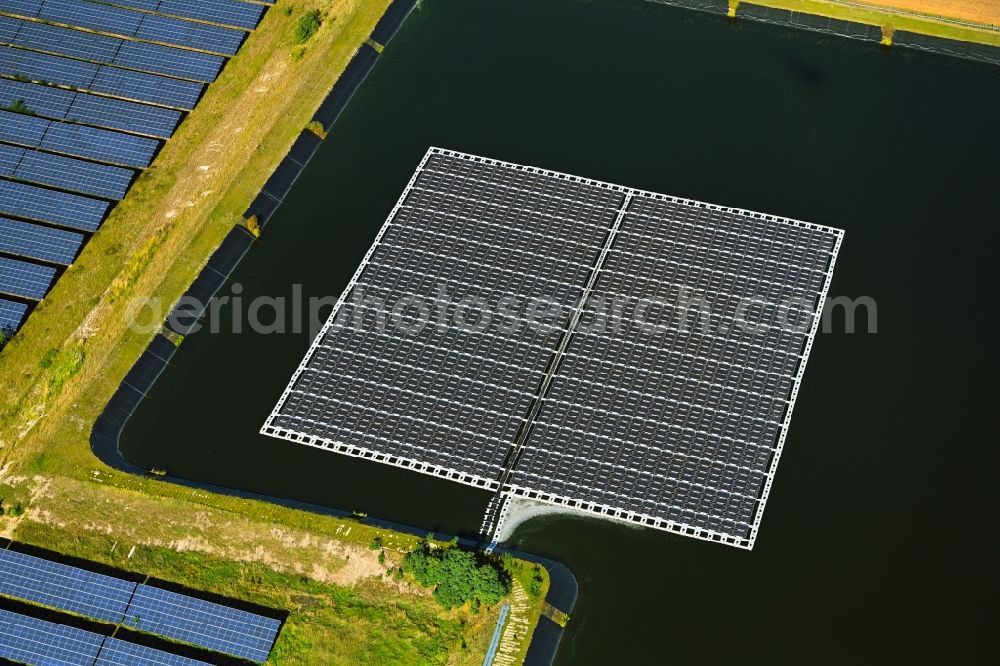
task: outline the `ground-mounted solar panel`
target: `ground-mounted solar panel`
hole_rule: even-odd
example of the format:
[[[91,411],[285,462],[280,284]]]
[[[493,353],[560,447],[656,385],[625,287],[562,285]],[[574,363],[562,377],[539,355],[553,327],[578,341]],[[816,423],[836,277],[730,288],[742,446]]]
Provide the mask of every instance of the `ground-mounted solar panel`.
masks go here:
[[[113,67],[101,66],[89,87],[91,91],[125,99],[189,110],[194,108],[203,90],[203,84],[196,82],[183,80]]]
[[[460,303],[497,303],[509,296],[544,304],[572,302],[581,296],[585,279],[616,216],[623,194],[574,181],[543,182],[537,174],[490,165],[484,167],[431,152],[421,165],[337,310],[348,326],[328,321],[263,431],[308,444],[445,476],[454,475],[481,487],[495,487],[511,443],[523,425],[566,321],[559,316],[532,328],[521,326],[482,332],[464,326],[428,325],[406,336],[392,330],[374,331],[360,324],[366,312],[357,299],[379,299],[389,311],[413,298],[415,307],[444,307],[457,315]]]
[[[432,148],[263,429],[264,434],[417,470],[503,492],[746,548],[754,543],[844,232],[823,226],[655,194]],[[553,319],[528,318],[533,324],[511,336],[519,343],[553,321],[562,333],[552,340],[533,339],[544,365],[540,375],[492,375],[504,407],[499,407],[474,386],[451,382],[462,370],[450,359],[491,343],[500,362],[514,366],[525,358],[499,346],[496,322],[510,321],[488,275],[466,274],[461,279],[483,298],[489,324],[436,350],[433,363],[425,363],[419,350],[425,339],[402,328],[385,332],[399,294],[412,297],[401,312],[419,310],[450,278],[461,257],[448,255],[455,242],[472,250],[483,240],[494,249],[473,258],[482,265],[516,269],[509,261],[522,247],[542,258],[545,268],[501,283],[509,298],[530,303],[545,280],[567,286],[550,292]],[[352,330],[350,304],[362,290],[378,297],[383,320],[373,318]],[[395,368],[409,383],[393,384],[381,367]],[[461,429],[465,445],[456,445],[440,433]],[[521,417],[522,428],[495,417],[510,412]],[[439,386],[448,387],[449,403],[434,401]],[[474,418],[485,424],[474,440],[469,422]],[[410,448],[391,448],[390,439],[406,440]],[[394,247],[393,237],[404,240],[405,253]],[[509,396],[529,393],[528,405]],[[588,195],[566,193],[569,183]],[[430,237],[437,244],[432,250],[420,244]],[[440,383],[425,379],[441,371]],[[558,233],[538,224],[558,224]]]
[[[196,4],[186,0],[161,0],[158,4],[156,11],[163,14],[200,20],[250,30],[256,28],[265,10],[263,6],[237,0],[202,0]]]
[[[55,275],[55,269],[51,267],[8,258],[0,256],[0,293],[36,300],[40,300],[44,297],[52,283]]]
[[[136,583],[10,550],[0,550],[0,594],[117,625],[125,616],[129,601],[136,587]]]
[[[0,15],[0,44],[9,44],[13,42],[19,31],[23,22],[19,19]]]
[[[0,141],[28,147],[37,147],[49,126],[49,121],[38,117],[0,110]]]
[[[56,624],[6,610],[0,608],[0,657],[19,663],[44,666],[92,666],[97,658],[104,636],[73,627]]]
[[[44,222],[79,230],[93,232],[99,227],[109,206],[108,202],[69,193],[60,192],[42,188],[32,185],[4,180],[0,180],[0,215],[6,215]]]
[[[105,641],[94,666],[208,666],[207,662],[202,661],[114,638],[109,638]]]
[[[23,321],[27,311],[27,304],[0,298],[0,329],[6,333],[11,333],[17,330]]]
[[[111,129],[149,136],[164,138],[170,138],[180,121],[183,112],[177,110],[152,106],[130,101],[77,93],[65,115],[66,120]]]
[[[83,0],[45,0],[37,15],[40,19],[73,27],[78,27],[100,32],[129,37],[134,36],[143,18],[143,14]]]
[[[78,88],[89,88],[97,73],[97,65],[76,60],[9,47],[0,47],[0,74],[26,78],[36,82],[42,82]]]
[[[76,94],[72,91],[41,85],[5,79],[0,79],[0,106],[8,108],[15,104],[22,105],[32,113],[49,118],[63,119],[73,102]]]
[[[135,629],[219,652],[260,662],[267,659],[281,625],[280,621],[237,609],[147,585],[139,585],[130,603],[124,624]]]
[[[86,60],[96,63],[108,63],[112,61],[121,45],[122,39],[46,24],[26,21],[18,33],[14,44],[29,49]]]
[[[235,55],[247,33],[241,31],[219,26],[205,24],[145,13],[134,38],[206,51],[224,55]]]
[[[144,42],[124,41],[111,63],[121,67],[209,83],[215,81],[225,62],[225,57]]]
[[[25,149],[0,143],[0,176],[12,177],[17,169],[25,153]]]
[[[6,12],[18,16],[35,17],[40,9],[42,4],[42,0],[5,0],[0,7],[0,12]]]
[[[35,259],[58,264],[68,265],[72,263],[84,241],[84,236],[78,233],[50,228],[35,224],[0,217],[0,251],[30,259]],[[0,581],[0,591],[4,584]]]
[[[123,198],[136,172],[124,168],[94,163],[74,158],[27,149],[12,176],[19,180],[113,200],[119,200]]]
[[[38,145],[41,149],[132,168],[145,168],[150,164],[160,144],[158,140],[78,124],[53,122],[48,127]]]

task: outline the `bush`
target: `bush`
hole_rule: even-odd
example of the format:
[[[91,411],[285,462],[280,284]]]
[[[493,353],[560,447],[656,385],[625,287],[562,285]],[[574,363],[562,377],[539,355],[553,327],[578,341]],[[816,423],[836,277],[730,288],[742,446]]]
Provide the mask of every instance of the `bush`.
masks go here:
[[[303,44],[310,40],[318,31],[322,23],[322,16],[319,10],[314,9],[303,14],[295,24],[293,37],[296,44]]]
[[[432,549],[425,541],[421,546],[407,554],[402,566],[424,587],[434,587],[434,597],[440,604],[449,609],[471,603],[473,610],[482,605],[494,605],[511,591],[510,578],[498,568],[495,561],[456,547]]]
[[[381,536],[376,536],[370,541],[369,548],[374,551],[381,550],[383,547],[383,540]]]

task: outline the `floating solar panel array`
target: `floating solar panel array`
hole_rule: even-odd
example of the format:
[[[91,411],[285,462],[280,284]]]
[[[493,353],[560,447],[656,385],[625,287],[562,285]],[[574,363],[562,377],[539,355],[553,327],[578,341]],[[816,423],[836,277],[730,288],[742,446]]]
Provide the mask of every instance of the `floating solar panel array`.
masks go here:
[[[9,597],[114,625],[124,625],[140,631],[196,646],[212,651],[261,662],[266,660],[281,628],[281,621],[224,605],[64,564],[16,551],[0,549],[0,596]],[[99,664],[127,664],[137,666],[143,664],[186,665],[200,662],[121,641],[107,639]],[[5,316],[4,302],[0,300],[0,319]],[[0,646],[4,645],[4,634],[0,630]]]
[[[184,115],[195,107],[207,85],[214,81],[270,5],[234,0],[0,0],[0,215],[10,219],[0,225],[0,258],[48,264],[67,266],[77,255],[79,234],[67,235],[68,230],[89,234],[97,231],[114,202],[123,198],[140,170],[148,167],[164,140],[171,137]],[[10,295],[25,299],[25,308],[47,292],[22,286]]]
[[[468,484],[746,548],[753,546],[843,235],[841,230],[736,209],[726,208],[431,148],[262,430],[263,434],[440,476]],[[480,304],[470,324],[470,303]]]
[[[261,662],[267,659],[281,626],[281,621],[147,585],[139,585],[127,610],[125,625],[145,632],[159,635],[222,653]]]

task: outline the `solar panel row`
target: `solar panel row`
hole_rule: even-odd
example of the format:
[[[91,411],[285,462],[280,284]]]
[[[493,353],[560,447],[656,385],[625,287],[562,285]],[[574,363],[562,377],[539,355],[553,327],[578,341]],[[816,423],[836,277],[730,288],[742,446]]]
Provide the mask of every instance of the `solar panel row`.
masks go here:
[[[199,666],[207,663],[73,627],[54,623],[6,610],[0,609],[0,657],[20,663],[42,666]]]
[[[4,257],[0,257],[0,293],[36,300],[41,300],[47,292],[57,271],[53,268]]]
[[[505,491],[751,548],[778,457],[843,232],[834,229],[638,191],[551,172],[431,148],[321,335],[317,338],[261,432],[491,488],[503,479]],[[504,294],[522,302],[544,297],[558,305],[547,326],[462,328],[455,323],[387,333],[358,321],[359,297],[393,312],[400,301],[432,307],[445,287],[444,309],[471,298],[496,307]]]
[[[104,643],[99,656],[93,666],[208,666],[206,662],[170,653],[114,638],[107,638]]]
[[[179,123],[181,116],[181,111],[71,91],[54,87],[4,79],[0,79],[0,105],[7,107],[17,103],[23,104],[29,111],[43,117],[162,138],[169,138]]]
[[[67,193],[50,190],[22,183],[0,180],[0,214],[4,214],[57,225],[79,230],[92,232],[97,230],[109,206],[107,202]]]
[[[206,51],[223,55],[234,55],[241,45],[246,33],[240,30],[140,12],[82,0],[44,0],[39,7],[36,2],[16,3],[4,7],[5,12],[29,18],[37,18],[61,25],[83,28],[106,34]],[[199,4],[188,2],[191,7]]]
[[[0,251],[30,259],[35,259],[65,265],[72,264],[84,240],[84,236],[80,234],[0,217]]]
[[[262,662],[266,660],[280,628],[280,621],[140,583],[130,603],[125,620],[126,625],[148,633],[152,633],[226,654]]]
[[[136,583],[100,574],[10,550],[0,550],[0,594],[20,599],[114,624],[120,623],[125,615],[130,598],[136,587]]]
[[[13,175],[16,179],[118,201],[123,198],[134,176],[134,172],[120,167],[97,164],[73,158],[25,149],[23,158]]]
[[[139,42],[62,27],[0,16],[0,41],[24,48],[101,64],[115,65],[127,69],[210,83],[214,81],[226,59],[220,56],[144,42]]]
[[[22,303],[5,299],[0,299],[0,329],[8,333],[17,330],[22,322],[27,311],[27,305]]]
[[[197,4],[186,0],[108,0],[109,4],[172,16],[199,20],[251,30],[259,23],[264,7],[239,0],[200,0]]]
[[[19,78],[27,78],[34,82],[53,84],[109,95],[125,99],[192,110],[202,93],[203,85],[199,83],[101,65],[10,47],[0,47],[0,73]]]
[[[104,636],[69,626],[56,624],[0,609],[0,657],[25,664],[52,666],[92,666],[98,656]]]

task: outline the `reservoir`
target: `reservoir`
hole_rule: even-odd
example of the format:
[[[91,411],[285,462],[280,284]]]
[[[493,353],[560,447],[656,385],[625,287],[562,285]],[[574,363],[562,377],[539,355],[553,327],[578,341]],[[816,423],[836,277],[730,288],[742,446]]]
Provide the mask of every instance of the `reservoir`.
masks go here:
[[[989,294],[996,279],[998,157],[1000,146],[1000,69],[631,0],[425,0],[391,44],[294,189],[220,295],[242,298],[242,315],[253,298],[337,297],[348,282],[428,146],[439,146],[689,198],[800,219],[846,229],[830,297],[871,298],[878,321],[859,310],[854,334],[846,334],[842,311],[832,318],[832,332],[818,334],[754,551],[750,552],[597,520],[554,516],[520,526],[508,544],[567,563],[580,581],[580,599],[561,646],[558,664],[756,662],[762,663],[979,662],[993,634],[995,600],[987,592],[996,575],[987,537],[995,528],[997,317]],[[126,428],[121,448],[136,465],[222,486],[352,510],[424,528],[466,534],[477,532],[489,495],[457,484],[272,439],[257,434],[312,340],[307,325],[283,334],[236,333],[232,308],[223,306],[221,331],[191,334]]]

